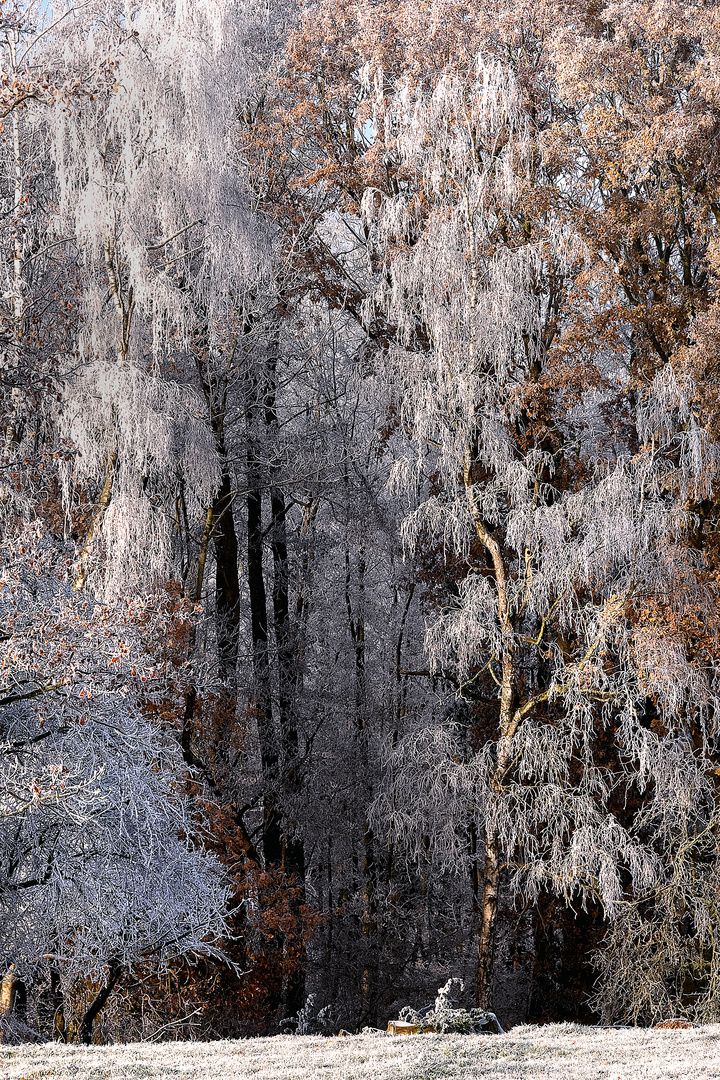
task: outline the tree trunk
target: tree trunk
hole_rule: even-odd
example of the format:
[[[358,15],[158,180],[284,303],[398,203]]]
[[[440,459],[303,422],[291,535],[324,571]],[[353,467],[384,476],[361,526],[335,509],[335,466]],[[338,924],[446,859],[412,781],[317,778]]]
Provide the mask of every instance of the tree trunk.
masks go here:
[[[374,835],[366,816],[365,818],[363,836],[363,920],[362,925],[365,954],[362,977],[362,998],[361,1027],[375,1020],[373,1004],[377,965],[375,953],[376,949],[375,941],[377,908],[375,896],[375,874]]]
[[[193,746],[193,723],[195,706],[197,698],[197,689],[196,685],[191,685],[185,693],[185,706],[181,738],[181,744],[184,760],[193,767],[197,766],[199,762],[194,753]],[[205,525],[199,551],[196,581],[190,597],[195,604],[199,603],[202,596],[203,581],[208,547],[212,530],[213,516],[213,509],[211,506],[206,513]],[[196,625],[194,621],[191,625],[188,646],[188,656],[192,657],[196,644]]]
[[[4,1016],[10,1015],[14,1009],[17,979],[15,972],[15,965],[11,964],[7,972],[0,983],[0,1014]]]
[[[199,602],[211,525],[216,557],[216,576],[215,599],[217,649],[220,674],[233,704],[235,699],[240,621],[240,597],[238,563],[238,544],[234,516],[234,494],[225,441],[225,427],[228,386],[224,375],[217,376],[211,371],[207,350],[207,325],[198,336],[200,347],[196,356],[196,365],[207,407],[209,420],[221,466],[221,481],[211,509],[208,514],[198,560],[198,583],[195,592]]]
[[[493,1001],[493,974],[495,951],[499,885],[501,861],[497,841],[493,832],[488,828],[485,838],[485,865],[483,879],[483,891],[480,916],[480,928],[478,946],[477,983],[477,1003],[478,1007],[492,1011]]]
[[[478,917],[481,910],[480,897],[481,874],[478,858],[478,841],[476,824],[474,820],[471,820],[469,830],[469,841],[471,861],[470,864],[470,877],[472,892],[473,926],[476,927]]]
[[[298,773],[298,759],[299,743],[295,711],[297,684],[297,667],[289,613],[289,581],[286,524],[286,506],[283,491],[274,486],[270,491],[272,516],[271,541],[273,560],[273,611],[278,667],[278,707],[281,739],[283,783],[291,789],[296,791],[302,781]],[[302,839],[290,838],[286,827],[283,842],[282,864],[287,872],[295,875],[301,883],[305,875],[305,860]]]
[[[285,789],[297,790],[300,780],[298,773],[298,750],[299,744],[295,710],[297,691],[297,668],[289,611],[289,573],[286,518],[287,511],[284,493],[278,483],[280,468],[276,446],[272,442],[278,438],[277,395],[277,367],[280,350],[279,326],[272,337],[264,374],[263,396],[265,433],[270,461],[270,504],[271,514],[270,535],[273,565],[273,625],[277,655],[278,716],[280,732],[280,781]],[[305,874],[305,859],[302,841],[289,836],[288,822],[284,822],[281,860],[283,868],[303,882]]]
[[[50,976],[50,1000],[52,1011],[52,1024],[51,1039],[56,1042],[67,1043],[67,1036],[64,1013],[64,997],[59,972],[55,969],[51,969]]]
[[[273,608],[274,626],[278,658],[278,704],[284,754],[290,759],[297,755],[298,739],[294,718],[294,671],[292,641],[289,617],[289,583],[285,501],[282,489],[272,486],[270,491],[271,511],[271,525],[270,532],[273,561]]]
[[[480,514],[474,495],[472,475],[473,452],[468,446],[465,451],[464,470],[464,483],[468,505],[474,524],[476,535],[489,555],[493,568],[497,597],[497,614],[502,636],[499,731],[497,746],[497,761],[491,785],[500,799],[507,771],[510,766],[512,741],[522,710],[513,711],[516,690],[517,672],[515,653],[515,634],[508,597],[507,578],[503,553],[497,540],[488,529]],[[501,867],[501,855],[496,834],[490,827],[485,830],[485,860],[478,954],[477,1003],[479,1007],[492,1010],[493,979],[499,882]]]
[[[92,1040],[94,1021],[106,1003],[120,976],[122,969],[120,963],[116,960],[110,960],[105,986],[102,987],[85,1013],[78,1031],[78,1041],[86,1045],[91,1044]]]
[[[84,589],[89,571],[89,563],[95,538],[111,500],[112,490],[117,462],[117,452],[112,450],[108,460],[106,477],[102,492],[96,509],[93,515],[80,558],[78,570],[73,585],[74,591],[80,591]]]
[[[357,570],[359,601],[357,614],[353,613],[351,594],[351,566],[349,549],[345,553],[345,599],[349,628],[354,650],[354,682],[355,726],[359,764],[362,775],[362,805],[361,809],[363,823],[362,842],[363,851],[362,870],[363,914],[362,918],[363,946],[363,967],[361,979],[362,1001],[360,1023],[365,1024],[369,1020],[374,992],[375,974],[374,954],[376,927],[376,916],[374,835],[367,817],[367,804],[371,801],[372,793],[368,780],[369,776],[367,718],[366,651],[364,613],[364,599],[366,564],[364,548],[359,549],[357,559]]]
[[[255,466],[249,451],[248,474],[250,479],[247,504],[248,581],[250,597],[253,656],[254,694],[261,751],[261,762],[265,788],[264,797],[263,851],[266,867],[281,865],[282,860],[282,821],[277,805],[277,795],[279,755],[273,722],[269,666],[267,605],[263,565],[262,497]]]
[[[214,539],[216,558],[216,622],[217,644],[221,678],[233,695],[236,686],[240,613],[240,600],[238,566],[238,546],[232,506],[233,501],[231,479],[228,471],[224,468],[219,490],[213,507]]]

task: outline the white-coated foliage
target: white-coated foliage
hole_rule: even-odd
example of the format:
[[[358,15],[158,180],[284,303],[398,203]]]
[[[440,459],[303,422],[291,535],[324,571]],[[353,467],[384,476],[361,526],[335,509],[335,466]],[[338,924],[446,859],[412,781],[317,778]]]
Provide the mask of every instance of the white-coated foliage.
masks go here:
[[[192,527],[211,503],[219,480],[213,436],[199,419],[207,408],[155,373],[170,353],[177,358],[174,369],[187,379],[187,349],[212,354],[231,349],[245,292],[267,276],[270,257],[269,234],[251,214],[246,187],[232,159],[234,130],[243,101],[260,91],[256,65],[247,60],[270,32],[268,13],[243,2],[176,4],[159,1],[138,6],[112,2],[76,6],[48,37],[47,54],[68,71],[99,71],[97,94],[58,101],[49,130],[58,197],[54,226],[61,235],[73,234],[87,272],[79,302],[84,319],[79,338],[82,369],[67,376],[60,411],[60,431],[77,452],[71,469],[65,469],[65,497],[92,479],[101,491],[109,473],[112,489],[107,511],[100,513],[91,549],[103,551],[102,574],[108,596],[154,581],[169,570],[174,502],[180,489]],[[209,385],[205,394],[211,398],[218,388]]]
[[[171,570],[170,513],[181,482],[187,510],[192,519],[197,519],[211,502],[219,481],[219,470],[210,428],[201,419],[201,403],[189,390],[131,366],[97,361],[67,381],[65,399],[58,420],[58,430],[73,450],[72,458],[61,465],[65,503],[70,506],[78,482],[93,480],[101,491],[110,469],[112,476],[112,499],[99,527],[104,545],[102,571],[112,596],[132,592],[141,585],[162,579]]]
[[[237,108],[251,89],[246,52],[249,37],[262,32],[263,12],[232,0],[203,4],[174,4],[161,1],[140,5],[101,3],[93,14],[80,6],[73,21],[62,28],[66,64],[84,67],[106,54],[113,60],[112,85],[93,102],[84,101],[57,110],[52,139],[60,201],[59,227],[73,229],[91,264],[103,276],[109,239],[118,274],[152,324],[154,350],[164,347],[169,332],[179,329],[184,337],[192,328],[192,303],[204,305],[211,339],[217,322],[227,308],[230,293],[258,274],[268,250],[261,229],[251,220],[244,186],[231,161],[231,136]],[[85,339],[88,354],[107,356],[105,290],[88,297],[88,330]]]
[[[185,773],[176,741],[143,713],[142,704],[165,692],[172,670],[160,655],[155,663],[147,657],[148,637],[162,632],[163,620],[156,605],[123,601],[108,607],[77,595],[64,577],[64,551],[30,531],[14,545],[4,544],[0,569],[0,621],[2,625],[2,722],[0,728],[0,848],[3,853],[0,887],[0,950],[25,979],[36,980],[49,965],[69,983],[79,975],[99,980],[111,959],[125,968],[145,959],[162,966],[172,957],[195,952],[215,954],[215,943],[224,933],[227,890],[220,865],[196,841],[201,822],[184,791]]]
[[[426,648],[433,671],[455,678],[460,697],[480,680],[496,684],[500,722],[494,738],[470,751],[462,727],[448,720],[413,733],[389,753],[389,796],[376,804],[377,819],[388,818],[394,835],[413,841],[430,834],[437,862],[460,869],[468,858],[467,825],[475,817],[486,836],[495,837],[527,895],[547,885],[567,894],[592,894],[612,914],[624,897],[623,874],[629,870],[634,890],[647,891],[665,877],[663,828],[700,805],[698,829],[715,827],[717,812],[707,760],[696,753],[685,725],[695,722],[707,737],[718,706],[715,671],[689,655],[669,620],[636,625],[646,605],[670,603],[677,617],[711,610],[711,598],[696,585],[695,569],[683,545],[688,498],[706,495],[717,473],[717,450],[692,416],[690,381],[680,382],[668,364],[638,401],[635,429],[621,447],[595,437],[593,402],[559,411],[554,443],[526,443],[522,401],[543,368],[541,270],[550,251],[566,269],[583,251],[563,234],[513,250],[497,245],[497,215],[517,210],[526,144],[525,123],[510,74],[480,61],[476,78],[442,77],[429,90],[407,86],[398,95],[388,119],[414,197],[365,198],[365,216],[381,266],[373,302],[398,330],[398,344],[387,363],[408,439],[407,456],[394,469],[393,484],[411,499],[402,532],[407,552],[415,552],[428,537],[439,538],[457,567],[457,598],[427,627]],[[623,801],[634,784],[648,794],[642,816],[624,822],[611,811],[611,799]],[[599,357],[597,368],[608,391],[623,395],[625,373]],[[615,759],[610,767],[595,755],[612,728]],[[662,735],[642,722],[650,700],[660,716]],[[573,482],[555,481],[563,457],[575,462]]]

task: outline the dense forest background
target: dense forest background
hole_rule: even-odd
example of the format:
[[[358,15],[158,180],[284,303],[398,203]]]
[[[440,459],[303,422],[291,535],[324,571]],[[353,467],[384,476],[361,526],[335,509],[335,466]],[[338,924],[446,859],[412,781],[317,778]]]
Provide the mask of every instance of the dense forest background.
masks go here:
[[[450,976],[465,980],[465,1004],[494,1009],[504,1024],[566,1018],[647,1023],[669,1016],[720,1020],[720,642],[718,634],[720,411],[720,6],[712,0],[319,0],[86,0],[82,3],[1,2],[0,15],[0,945],[4,1037],[100,1040],[350,1030],[384,1023],[405,1004],[426,1005]]]

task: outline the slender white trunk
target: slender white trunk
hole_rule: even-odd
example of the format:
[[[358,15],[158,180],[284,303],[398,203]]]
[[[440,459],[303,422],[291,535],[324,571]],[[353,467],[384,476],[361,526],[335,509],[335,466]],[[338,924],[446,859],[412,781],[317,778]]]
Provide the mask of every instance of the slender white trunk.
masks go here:
[[[15,225],[13,241],[13,290],[14,339],[17,344],[21,335],[23,310],[22,247],[22,239],[19,221],[23,199],[23,181],[20,139],[19,106],[11,113],[14,175],[14,213]],[[8,449],[17,440],[18,423],[21,395],[19,389],[15,387],[11,390],[12,408],[5,434],[5,445]],[[9,45],[11,71],[14,78],[17,74],[16,63],[16,37],[11,37]]]
[[[12,127],[14,170],[14,207],[16,224],[14,233],[13,274],[14,315],[16,324],[16,336],[20,330],[20,323],[23,314],[22,249],[22,241],[19,220],[23,199],[23,181],[20,145],[20,126],[19,107],[12,110]],[[16,49],[17,39],[12,37],[9,44],[11,67],[13,77],[17,77],[16,61]]]

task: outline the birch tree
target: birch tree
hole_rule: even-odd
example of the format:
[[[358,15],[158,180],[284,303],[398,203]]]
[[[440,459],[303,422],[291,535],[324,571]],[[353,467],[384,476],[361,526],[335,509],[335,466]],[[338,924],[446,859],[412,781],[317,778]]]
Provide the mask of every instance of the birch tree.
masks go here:
[[[236,106],[247,81],[243,60],[244,8],[230,4],[190,9],[147,5],[135,9],[99,4],[93,11],[73,9],[54,42],[77,67],[92,65],[98,55],[108,56],[114,82],[92,101],[58,110],[53,130],[53,150],[59,198],[59,227],[73,230],[89,271],[89,284],[82,298],[84,325],[79,341],[85,367],[67,381],[67,436],[87,441],[71,479],[76,485],[93,479],[100,491],[80,561],[77,585],[84,586],[94,548],[101,533],[108,545],[107,580],[122,570],[113,553],[138,569],[144,560],[150,577],[168,572],[175,503],[178,498],[194,532],[202,533],[207,513],[230,478],[221,476],[223,391],[212,370],[195,372],[194,355],[202,367],[209,355],[231,351],[237,316],[233,299],[261,270],[264,257],[262,231],[252,224],[243,185],[231,163],[229,138]],[[117,444],[116,430],[127,412],[137,412],[145,431],[133,430],[134,454]],[[172,382],[194,382],[205,397],[179,409]],[[176,418],[172,462],[163,448],[162,410]],[[141,383],[155,399],[156,406],[134,401]],[[216,537],[228,516],[222,508],[214,516]],[[179,464],[183,445],[190,471]],[[190,423],[182,430],[182,412]]]
[[[623,872],[628,872],[634,890],[646,889],[663,874],[663,852],[635,821],[611,810],[618,793],[638,786],[663,821],[677,811],[670,790],[689,799],[696,768],[692,731],[702,730],[706,754],[715,704],[713,661],[691,656],[683,637],[659,620],[639,625],[642,613],[669,595],[681,617],[712,609],[685,546],[687,500],[710,488],[717,452],[689,409],[692,387],[666,366],[643,395],[622,439],[610,438],[596,412],[600,401],[619,400],[627,377],[622,365],[597,360],[597,389],[572,400],[556,392],[552,432],[543,437],[532,423],[531,396],[543,368],[541,326],[548,304],[548,270],[582,265],[582,253],[561,228],[534,244],[506,247],[495,240],[504,217],[516,216],[527,151],[527,121],[510,72],[480,59],[471,75],[448,73],[426,84],[407,81],[385,119],[385,128],[412,183],[392,199],[367,194],[364,215],[384,262],[373,301],[399,329],[389,368],[414,454],[397,463],[394,482],[416,499],[402,526],[408,551],[434,534],[466,565],[455,600],[428,628],[426,646],[435,670],[456,672],[461,694],[496,686],[497,718],[494,734],[469,758],[451,725],[417,731],[395,753],[393,829],[399,834],[417,833],[420,821],[432,829],[439,858],[462,859],[462,830],[474,811],[484,838],[484,876],[478,960],[478,1004],[490,1006],[499,879],[503,868],[512,868],[516,885],[532,896],[546,885],[569,896],[593,894],[611,916],[624,897]],[[612,727],[613,763],[598,759],[598,738]],[[649,697],[661,721],[657,731],[646,722]]]

